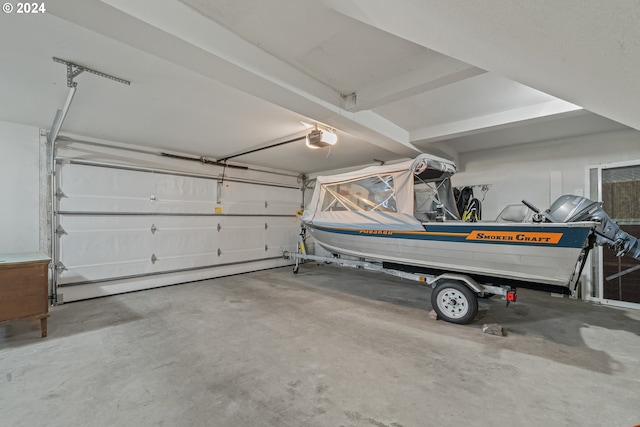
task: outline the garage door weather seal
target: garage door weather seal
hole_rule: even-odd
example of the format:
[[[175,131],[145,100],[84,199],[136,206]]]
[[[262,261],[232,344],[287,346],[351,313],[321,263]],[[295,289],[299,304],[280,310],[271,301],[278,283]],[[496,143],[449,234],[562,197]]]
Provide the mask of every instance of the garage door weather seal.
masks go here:
[[[174,273],[180,273],[199,270],[232,266],[236,265],[249,264],[262,261],[267,261],[279,259],[282,259],[282,256],[277,256],[275,257],[271,257],[235,262],[226,263],[196,267],[148,273],[108,278],[109,279],[94,280],[61,284],[57,285],[60,287],[68,287],[116,281],[119,280],[126,280],[144,277],[169,274]]]

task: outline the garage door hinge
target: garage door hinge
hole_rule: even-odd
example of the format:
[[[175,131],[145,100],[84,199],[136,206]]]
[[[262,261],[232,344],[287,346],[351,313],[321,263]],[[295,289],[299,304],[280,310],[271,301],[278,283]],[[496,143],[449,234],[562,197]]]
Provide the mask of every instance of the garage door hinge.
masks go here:
[[[58,225],[56,228],[56,232],[55,230],[56,235],[60,236],[62,235],[66,235],[68,234],[61,225]]]
[[[265,209],[268,208],[268,203],[269,202],[265,201]]]
[[[152,224],[151,228],[150,229],[153,235],[154,233],[155,235],[155,233],[157,230],[156,226],[154,225],[156,224]]]
[[[59,273],[68,270],[65,266],[61,261],[58,261],[55,266],[56,272]]]
[[[266,222],[265,224],[265,230],[269,229],[268,228],[268,224]]]
[[[217,231],[220,232],[221,228],[222,228],[220,223],[218,223],[217,226]]]
[[[56,191],[55,196],[59,199],[63,198],[67,198],[66,194],[59,188]]]
[[[217,253],[218,257],[220,257],[222,253],[221,249],[219,248],[218,247]]]
[[[157,256],[156,258],[155,254],[152,254],[151,259],[152,264],[155,264],[157,260]]]
[[[265,252],[267,252],[269,248],[268,249],[268,245],[265,244]]]

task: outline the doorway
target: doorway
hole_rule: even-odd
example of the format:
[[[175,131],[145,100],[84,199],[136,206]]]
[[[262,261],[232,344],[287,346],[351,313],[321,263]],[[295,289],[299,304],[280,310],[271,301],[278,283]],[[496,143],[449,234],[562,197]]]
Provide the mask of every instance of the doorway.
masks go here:
[[[638,195],[640,195],[640,161],[634,161],[596,166],[589,168],[590,198],[603,202],[603,208],[612,219],[617,222],[621,229],[635,237],[640,237],[640,201]],[[592,280],[593,285],[587,292],[587,299],[594,299],[614,305],[632,306],[640,308],[640,269],[632,272],[611,280],[605,280],[610,276],[638,265],[639,261],[628,256],[616,257],[615,251],[605,247],[597,250],[593,259]]]

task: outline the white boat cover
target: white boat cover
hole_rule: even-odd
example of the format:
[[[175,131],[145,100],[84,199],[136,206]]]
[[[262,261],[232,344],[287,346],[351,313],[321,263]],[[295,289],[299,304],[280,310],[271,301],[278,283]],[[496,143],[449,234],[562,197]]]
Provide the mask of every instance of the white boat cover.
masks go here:
[[[438,175],[455,173],[456,169],[455,164],[448,160],[427,154],[420,154],[416,159],[390,165],[374,166],[355,171],[335,175],[318,177],[312,198],[301,219],[305,223],[335,228],[386,230],[424,230],[422,224],[414,216],[414,175],[428,174],[434,172]]]

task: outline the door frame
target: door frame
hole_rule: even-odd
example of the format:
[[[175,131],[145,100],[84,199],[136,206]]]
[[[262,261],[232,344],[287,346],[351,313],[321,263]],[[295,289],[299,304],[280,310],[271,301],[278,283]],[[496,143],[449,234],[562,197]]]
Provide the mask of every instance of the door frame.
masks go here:
[[[603,256],[603,247],[596,247],[592,252],[592,256],[590,260],[590,273],[583,275],[582,295],[585,300],[618,307],[640,309],[640,303],[636,303],[603,298],[604,287]],[[602,170],[607,169],[634,166],[640,166],[640,159],[605,163],[595,165],[587,166],[585,170],[586,196],[592,200],[602,202]],[[594,286],[597,291],[594,296]],[[606,247],[604,250],[610,250]]]

